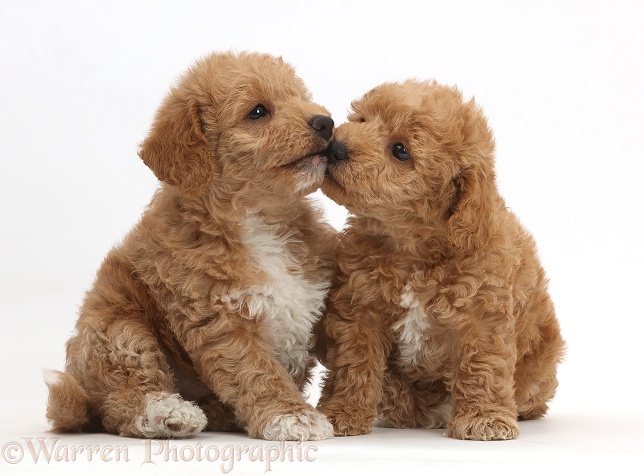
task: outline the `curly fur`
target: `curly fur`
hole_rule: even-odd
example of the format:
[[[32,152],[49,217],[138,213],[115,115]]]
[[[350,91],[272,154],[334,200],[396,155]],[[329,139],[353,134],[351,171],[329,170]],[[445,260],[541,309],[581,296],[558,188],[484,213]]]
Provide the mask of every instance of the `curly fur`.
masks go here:
[[[68,342],[66,371],[46,374],[50,393],[47,415],[55,431],[103,430],[126,436],[154,438],[191,436],[205,427],[210,430],[244,429],[252,436],[284,439],[321,438],[333,436],[324,417],[307,404],[300,393],[310,374],[310,334],[324,307],[324,300],[334,269],[333,247],[336,235],[305,196],[321,185],[326,165],[325,149],[331,137],[333,124],[325,109],[311,102],[310,95],[291,67],[279,58],[252,53],[211,55],[197,62],[171,91],[158,110],[150,134],[141,145],[140,156],[163,184],[131,233],[107,255],[82,306],[74,335]],[[257,104],[265,106],[266,114],[250,117]]]
[[[496,188],[494,169],[494,140],[482,113],[473,100],[465,103],[459,91],[430,82],[409,81],[379,86],[354,103],[349,122],[335,129],[335,144],[329,148],[329,168],[322,188],[325,194],[352,212],[338,248],[338,273],[333,282],[326,315],[318,325],[316,351],[329,370],[318,406],[333,423],[337,436],[368,433],[375,418],[382,417],[395,427],[446,427],[453,438],[483,440],[517,438],[517,418],[536,418],[544,415],[557,386],[556,367],[562,357],[564,345],[533,240],[503,201]],[[410,155],[409,160],[397,160],[392,152],[392,145],[402,143]]]

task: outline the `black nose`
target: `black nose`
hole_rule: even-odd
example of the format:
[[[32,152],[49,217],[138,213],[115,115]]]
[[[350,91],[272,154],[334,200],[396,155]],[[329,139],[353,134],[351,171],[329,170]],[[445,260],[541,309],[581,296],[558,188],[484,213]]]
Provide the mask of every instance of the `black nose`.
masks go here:
[[[328,147],[326,152],[328,163],[331,164],[347,160],[349,158],[349,154],[347,149],[345,145],[341,142],[333,141]]]
[[[325,140],[329,140],[332,135],[334,125],[334,121],[329,117],[322,115],[318,115],[311,117],[308,123],[316,132],[317,134]]]

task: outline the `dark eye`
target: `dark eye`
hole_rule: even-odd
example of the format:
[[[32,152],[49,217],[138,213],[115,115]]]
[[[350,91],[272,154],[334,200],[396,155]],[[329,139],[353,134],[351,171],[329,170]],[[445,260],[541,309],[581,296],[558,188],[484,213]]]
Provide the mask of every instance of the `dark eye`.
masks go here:
[[[268,110],[265,106],[261,104],[257,104],[247,115],[247,118],[252,120],[256,120],[261,118],[264,117],[269,114]]]
[[[410,159],[411,157],[406,149],[402,143],[397,143],[392,146],[392,153],[397,160],[401,161],[405,161]]]

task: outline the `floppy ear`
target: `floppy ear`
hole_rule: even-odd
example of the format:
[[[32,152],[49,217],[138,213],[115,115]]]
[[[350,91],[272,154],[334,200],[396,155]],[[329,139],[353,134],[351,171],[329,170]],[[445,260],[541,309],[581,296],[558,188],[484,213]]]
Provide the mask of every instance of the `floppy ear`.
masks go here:
[[[199,106],[194,99],[181,98],[175,93],[171,93],[166,99],[158,111],[150,133],[141,146],[138,154],[144,162],[154,173],[158,179],[170,185],[178,187],[183,194],[196,195],[204,191],[212,179],[214,172],[214,163],[209,143],[202,130]]]
[[[498,204],[495,198],[494,172],[478,165],[464,170],[453,180],[456,190],[450,211],[451,215],[447,224],[447,235],[449,244],[457,251],[464,253],[471,253],[485,246],[494,230],[494,220],[493,216],[495,208]]]

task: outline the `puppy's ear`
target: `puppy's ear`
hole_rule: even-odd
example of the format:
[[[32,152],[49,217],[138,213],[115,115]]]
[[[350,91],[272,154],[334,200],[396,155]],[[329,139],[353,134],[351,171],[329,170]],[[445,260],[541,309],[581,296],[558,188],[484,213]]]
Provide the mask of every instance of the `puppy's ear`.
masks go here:
[[[457,251],[464,253],[471,253],[485,246],[494,230],[493,216],[495,208],[498,204],[495,198],[494,170],[478,166],[473,166],[463,171],[453,180],[455,192],[447,225],[447,233],[449,244]]]
[[[178,187],[182,194],[197,195],[205,190],[212,179],[214,172],[214,163],[209,143],[202,130],[199,106],[195,99],[187,98],[181,98],[174,92],[166,98],[158,111],[150,133],[141,146],[138,154],[144,162],[154,173],[158,179],[170,185]]]

